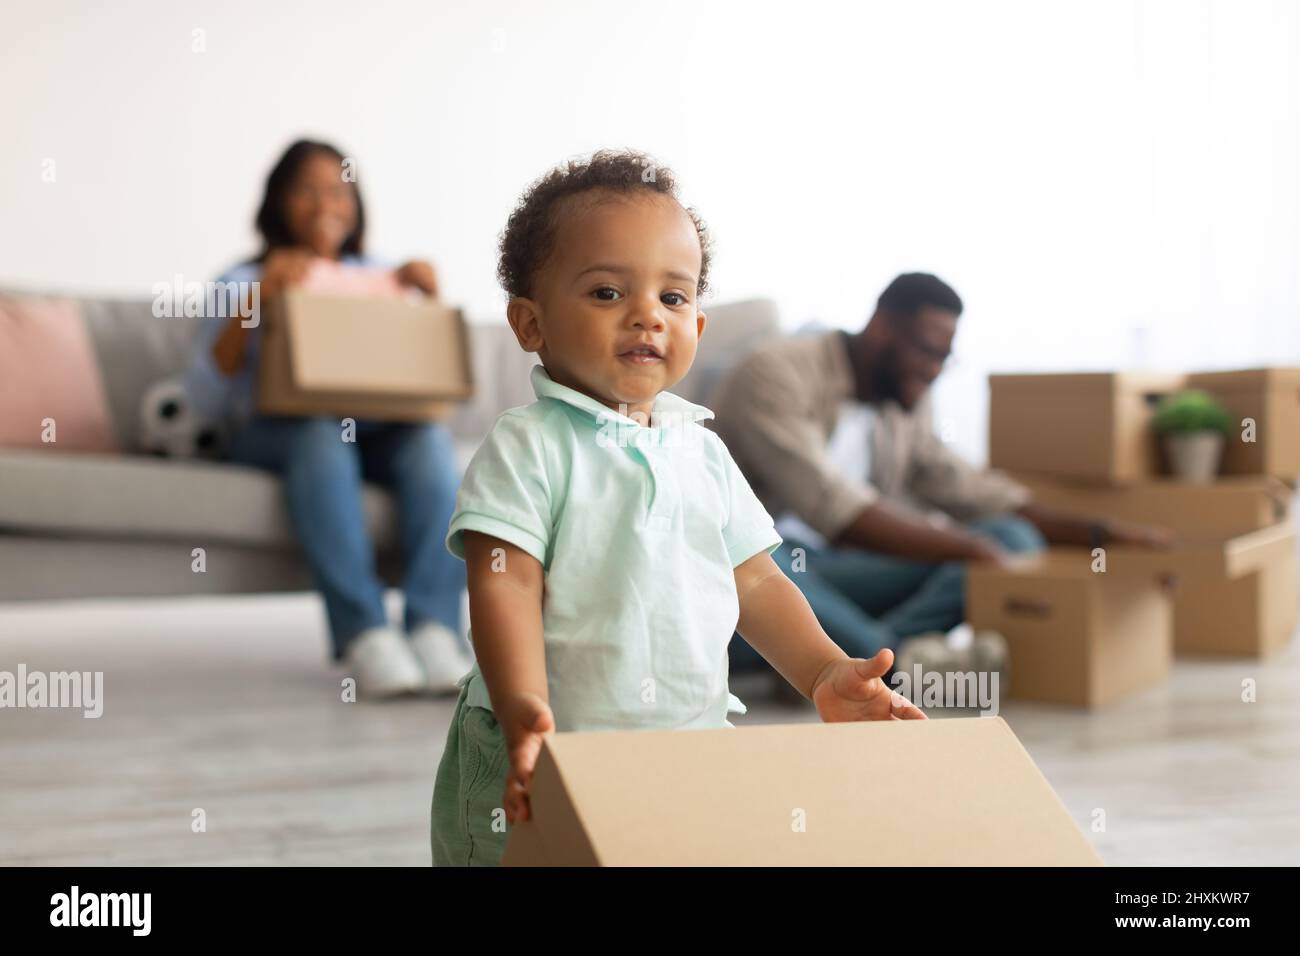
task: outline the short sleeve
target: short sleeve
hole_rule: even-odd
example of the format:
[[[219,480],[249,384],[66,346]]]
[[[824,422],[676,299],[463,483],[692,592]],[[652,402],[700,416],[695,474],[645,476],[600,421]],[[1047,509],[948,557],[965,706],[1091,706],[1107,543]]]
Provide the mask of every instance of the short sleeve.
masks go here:
[[[448,548],[455,557],[464,558],[463,533],[469,531],[493,536],[520,548],[544,565],[552,534],[551,492],[541,423],[513,410],[501,416],[471,459],[459,490],[446,541]]]
[[[723,532],[724,541],[733,569],[758,553],[770,553],[781,544],[782,539],[775,529],[773,520],[750,487],[722,440],[715,435],[716,446],[721,456],[727,487],[728,510]]]

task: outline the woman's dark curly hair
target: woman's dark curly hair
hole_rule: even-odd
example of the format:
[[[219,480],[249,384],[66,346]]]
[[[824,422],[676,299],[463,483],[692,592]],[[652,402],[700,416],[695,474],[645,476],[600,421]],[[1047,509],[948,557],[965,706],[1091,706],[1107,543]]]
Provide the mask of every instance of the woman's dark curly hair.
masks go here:
[[[343,153],[331,143],[303,139],[292,143],[278,160],[269,175],[262,200],[255,219],[255,225],[263,240],[263,248],[253,262],[262,262],[275,249],[295,246],[296,242],[285,215],[286,197],[297,179],[302,166],[315,155],[323,154],[338,160],[341,165],[345,160]],[[356,225],[341,246],[340,255],[359,257],[363,255],[366,219],[364,205],[358,183],[354,178],[351,182],[356,200]]]
[[[547,173],[528,188],[511,214],[500,240],[500,255],[497,273],[500,282],[509,297],[529,297],[534,275],[552,253],[558,221],[557,209],[566,198],[592,191],[610,191],[629,194],[638,191],[660,194],[678,201],[675,177],[671,170],[658,164],[646,154],[631,150],[599,150],[587,160],[571,160]],[[706,226],[693,208],[684,208],[695,226],[701,248],[701,265],[696,295],[703,296],[708,289],[711,242]]]

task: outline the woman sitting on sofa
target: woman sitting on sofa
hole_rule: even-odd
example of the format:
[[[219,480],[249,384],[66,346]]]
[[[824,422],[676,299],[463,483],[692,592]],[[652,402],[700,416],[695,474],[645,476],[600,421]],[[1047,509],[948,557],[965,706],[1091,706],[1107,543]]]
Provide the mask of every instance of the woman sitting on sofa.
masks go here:
[[[256,373],[261,327],[235,317],[203,323],[185,385],[198,414],[227,420],[232,430],[229,458],[282,475],[289,513],[325,604],[335,659],[343,659],[363,696],[388,697],[420,690],[448,693],[473,664],[459,630],[464,568],[443,546],[459,480],[450,437],[443,425],[356,420],[354,441],[347,441],[339,418],[262,416],[255,413]],[[363,252],[365,220],[361,195],[342,152],[323,142],[299,141],[290,146],[270,173],[255,224],[264,242],[260,255],[221,276],[223,283],[259,282],[261,302],[323,270],[379,268]],[[405,634],[389,626],[363,512],[362,479],[383,483],[395,491],[404,564]],[[384,277],[436,297],[437,283],[431,264],[415,260]]]

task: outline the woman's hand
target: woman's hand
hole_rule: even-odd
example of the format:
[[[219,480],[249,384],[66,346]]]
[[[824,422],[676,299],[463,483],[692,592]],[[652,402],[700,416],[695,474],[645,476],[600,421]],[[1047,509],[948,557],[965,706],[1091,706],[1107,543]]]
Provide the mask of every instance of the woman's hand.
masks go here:
[[[395,271],[395,276],[400,284],[418,289],[431,298],[438,298],[438,285],[436,273],[431,263],[423,260],[415,260],[405,263]]]
[[[826,722],[903,719],[929,719],[918,707],[886,686],[882,679],[893,662],[893,652],[886,647],[870,659],[841,658],[828,664],[818,676],[811,695],[821,719]]]
[[[261,285],[260,293],[263,301],[295,285],[300,284],[317,258],[314,254],[306,250],[295,248],[283,248],[271,251],[264,261],[260,279]]]
[[[293,248],[283,248],[271,251],[264,260],[259,281],[258,294],[259,302],[264,302],[288,288],[301,282],[317,258],[309,251]],[[231,317],[213,345],[212,353],[215,364],[223,375],[232,376],[243,368],[247,350],[249,326],[245,326],[243,317],[237,315]],[[258,322],[262,321],[266,312],[259,306]]]

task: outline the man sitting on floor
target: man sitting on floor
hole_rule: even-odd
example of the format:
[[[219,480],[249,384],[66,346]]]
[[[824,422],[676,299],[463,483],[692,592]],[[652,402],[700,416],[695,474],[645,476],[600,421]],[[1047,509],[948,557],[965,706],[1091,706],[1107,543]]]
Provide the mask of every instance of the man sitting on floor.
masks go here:
[[[902,650],[896,666],[909,669],[913,659],[934,670],[1001,670],[1006,646],[994,635],[963,647],[943,636],[963,620],[965,562],[1005,562],[1010,554],[1038,550],[1046,542],[1097,547],[1110,543],[1167,544],[1170,534],[1162,529],[1068,515],[1033,502],[1029,490],[1002,474],[973,467],[943,444],[932,428],[928,393],[949,355],[963,304],[954,290],[932,274],[902,274],[884,290],[866,327],[855,333],[838,331],[765,342],[740,361],[712,397],[716,428],[786,541],[773,556],[808,598],[825,631],[850,655],[868,658],[885,646]],[[761,660],[739,637],[731,642],[732,665],[740,670]]]

